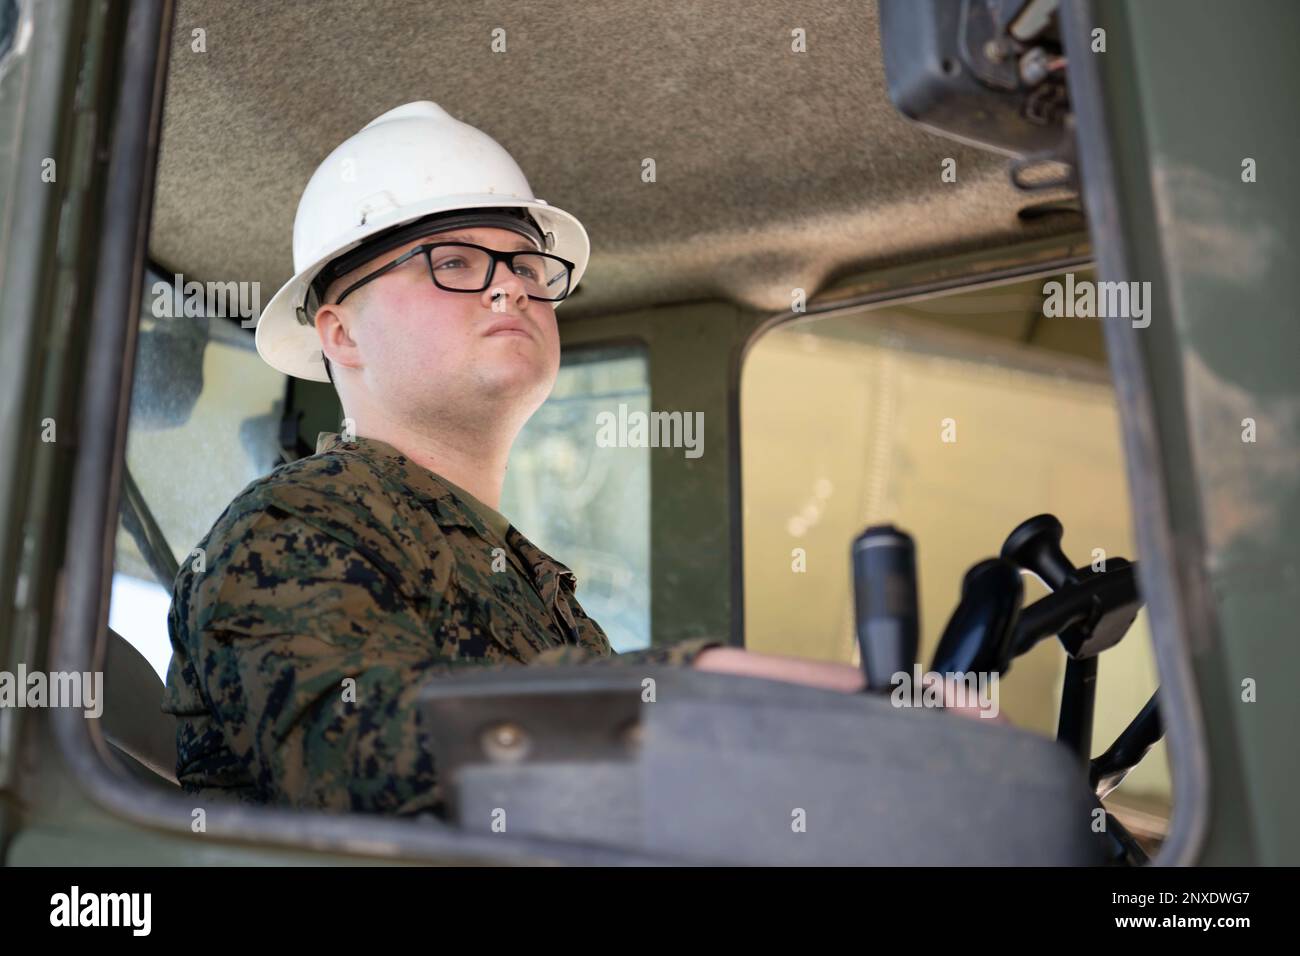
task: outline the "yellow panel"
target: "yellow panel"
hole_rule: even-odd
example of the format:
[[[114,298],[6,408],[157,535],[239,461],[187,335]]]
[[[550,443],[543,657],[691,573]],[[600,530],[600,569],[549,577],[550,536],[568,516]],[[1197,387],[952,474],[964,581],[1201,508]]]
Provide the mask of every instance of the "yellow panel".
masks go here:
[[[1063,547],[1078,566],[1109,555],[1136,559],[1115,400],[1104,366],[1074,356],[932,325],[884,311],[791,322],[766,335],[749,352],[741,383],[746,646],[755,651],[856,663],[849,550],[852,538],[867,525],[892,521],[917,540],[923,663],[927,665],[958,598],[963,575],[973,563],[996,554],[1007,534],[1023,519],[1042,512],[1057,514],[1066,529]],[[1094,745],[1100,752],[1135,715],[1158,684],[1143,614],[1122,643],[1101,657]],[[1065,654],[1053,640],[1016,661],[1001,687],[1001,708],[1015,724],[1054,737]],[[1169,781],[1162,745],[1126,781],[1120,793],[1145,807],[1168,805]],[[1026,577],[1026,604],[1047,593],[1036,580]],[[1048,339],[1069,338],[1047,330]],[[945,441],[946,424],[956,439]]]

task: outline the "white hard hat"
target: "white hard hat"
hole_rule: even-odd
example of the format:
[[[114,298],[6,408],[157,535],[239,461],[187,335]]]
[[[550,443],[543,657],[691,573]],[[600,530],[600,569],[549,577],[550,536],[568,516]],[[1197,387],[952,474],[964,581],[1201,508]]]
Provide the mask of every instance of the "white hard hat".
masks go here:
[[[501,211],[517,218],[502,217],[500,224],[541,240],[543,250],[574,262],[569,289],[575,288],[589,262],[590,244],[586,231],[576,217],[535,197],[520,167],[500,144],[483,132],[457,120],[433,102],[417,100],[382,114],[331,152],[313,174],[300,199],[294,223],[294,275],[261,311],[255,335],[258,352],[268,364],[287,375],[328,382],[313,314],[308,314],[307,297],[313,281],[335,258],[420,220],[455,211]],[[451,227],[437,220],[429,232]]]

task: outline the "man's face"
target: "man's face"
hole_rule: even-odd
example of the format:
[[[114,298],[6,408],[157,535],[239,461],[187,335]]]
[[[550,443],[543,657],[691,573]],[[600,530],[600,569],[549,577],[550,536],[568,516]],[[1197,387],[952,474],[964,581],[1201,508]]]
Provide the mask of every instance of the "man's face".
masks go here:
[[[525,420],[549,395],[558,372],[560,351],[554,304],[529,299],[522,280],[499,262],[488,288],[480,293],[454,292],[438,288],[431,280],[426,257],[418,255],[349,294],[341,305],[321,307],[316,323],[337,372],[340,364],[354,369],[376,405],[389,417],[409,421],[498,419],[510,411]],[[331,304],[348,287],[418,245],[430,242],[465,241],[500,251],[537,250],[533,242],[510,230],[483,226],[430,234],[378,257],[332,283],[324,299]],[[325,318],[326,312],[337,316],[337,323]]]

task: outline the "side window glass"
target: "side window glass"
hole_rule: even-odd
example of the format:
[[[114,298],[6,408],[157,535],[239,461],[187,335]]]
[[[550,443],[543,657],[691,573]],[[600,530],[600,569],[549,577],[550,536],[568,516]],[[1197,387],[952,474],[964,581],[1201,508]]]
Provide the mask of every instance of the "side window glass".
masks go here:
[[[512,452],[500,508],[530,540],[573,570],[578,580],[577,596],[584,610],[601,625],[617,653],[649,647],[650,463],[648,447],[603,447],[598,438],[601,415],[649,411],[648,361],[642,347],[621,347],[610,349],[584,349],[565,354],[553,393],[521,432]]]
[[[917,548],[921,628],[920,664],[926,670],[948,619],[958,602],[963,575],[976,561],[996,555],[1009,532],[1024,519],[1043,512],[1055,513],[1066,529],[1062,547],[1077,567],[1111,556],[1137,560],[1119,422],[1098,319],[1043,317],[1045,278],[849,314],[793,320],[764,335],[748,353],[741,381],[746,646],[751,650],[857,663],[849,543],[866,525],[892,523],[912,534]],[[1121,643],[1100,656],[1092,754],[1100,754],[1139,711],[1159,684],[1144,610]],[[1066,654],[1050,639],[1016,661],[1000,687],[1001,709],[1015,724],[1055,738]],[[1136,835],[1159,839],[1169,814],[1170,780],[1162,741],[1106,802],[1128,808],[1125,822]],[[1048,593],[1035,577],[1024,576],[1026,606]]]
[[[128,505],[123,511],[117,532],[109,625],[140,651],[163,677],[171,654],[166,619],[172,593],[166,565],[191,560],[191,552],[235,495],[249,482],[269,472],[280,461],[277,437],[286,377],[262,363],[256,352],[251,331],[240,327],[239,320],[187,315],[172,278],[147,273],[133,379],[123,496],[143,503],[146,514],[143,523]]]

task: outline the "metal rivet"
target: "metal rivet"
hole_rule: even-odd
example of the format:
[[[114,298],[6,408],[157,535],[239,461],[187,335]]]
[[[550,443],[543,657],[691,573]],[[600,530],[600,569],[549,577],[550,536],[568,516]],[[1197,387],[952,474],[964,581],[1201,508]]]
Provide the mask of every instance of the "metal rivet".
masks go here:
[[[490,727],[482,733],[482,744],[485,752],[490,759],[502,762],[512,762],[522,760],[531,748],[529,737],[522,727],[512,722],[504,722]]]

